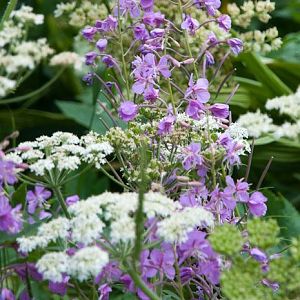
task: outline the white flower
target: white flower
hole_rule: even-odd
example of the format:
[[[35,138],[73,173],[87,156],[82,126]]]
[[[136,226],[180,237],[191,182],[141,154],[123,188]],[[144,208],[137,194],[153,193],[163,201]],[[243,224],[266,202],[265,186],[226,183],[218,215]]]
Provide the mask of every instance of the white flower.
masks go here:
[[[213,215],[202,207],[187,207],[182,210],[175,212],[169,217],[157,223],[158,228],[157,233],[164,241],[172,243],[181,243],[186,241],[188,237],[188,233],[192,231],[196,226],[203,226],[201,227],[213,226]]]
[[[19,21],[23,23],[28,22],[34,23],[35,25],[39,25],[44,23],[44,16],[40,14],[35,14],[33,13],[33,9],[32,7],[23,5],[20,9],[12,12],[10,17],[14,17],[18,19]]]
[[[38,229],[38,236],[43,237],[44,235],[48,239],[52,241],[56,241],[59,238],[64,240],[68,237],[70,226],[70,221],[64,217],[60,217],[58,218],[50,221],[50,222],[42,224]]]
[[[23,237],[17,238],[17,242],[19,245],[19,250],[24,253],[28,253],[36,249],[37,248],[46,248],[50,241],[47,236],[32,236],[30,237]]]
[[[135,239],[135,223],[133,218],[128,216],[123,216],[119,218],[114,220],[113,220],[110,227],[111,231],[110,233],[111,241],[114,243],[122,242],[126,243],[131,242]]]
[[[72,52],[62,52],[52,57],[50,61],[50,65],[53,66],[74,66],[75,69],[80,70],[82,67],[83,62],[81,57],[76,53]]]
[[[55,166],[52,160],[48,158],[44,159],[41,159],[29,166],[30,170],[36,174],[37,176],[41,176],[45,175],[45,171],[51,171]]]
[[[54,17],[56,17],[56,18],[61,16],[62,15],[67,12],[67,13],[73,11],[76,6],[76,2],[71,2],[73,3],[61,3],[57,4],[56,8],[54,12]]]
[[[43,274],[43,279],[52,281],[53,282],[62,282],[63,278],[62,273],[68,273],[68,272],[70,265],[70,259],[67,254],[66,254],[62,252],[55,252],[51,253],[48,253],[42,256],[39,260],[36,265],[38,271]]]
[[[16,81],[14,80],[12,80],[6,77],[0,76],[0,97],[4,97],[5,96],[13,89],[14,89],[16,85]]]
[[[80,166],[81,162],[79,157],[75,156],[64,156],[62,155],[58,158],[57,167],[59,171],[66,170],[72,171],[76,170]]]
[[[260,110],[255,111],[257,112],[249,112],[245,114],[240,116],[237,122],[240,126],[246,128],[248,131],[249,136],[257,138],[265,134],[274,132],[275,129],[276,131],[276,125],[273,124],[273,120],[267,115],[260,112]]]
[[[69,274],[81,281],[87,280],[91,277],[96,277],[101,271],[105,265],[109,262],[109,258],[108,254],[96,246],[83,248],[78,251],[71,257],[70,261],[69,270]]]

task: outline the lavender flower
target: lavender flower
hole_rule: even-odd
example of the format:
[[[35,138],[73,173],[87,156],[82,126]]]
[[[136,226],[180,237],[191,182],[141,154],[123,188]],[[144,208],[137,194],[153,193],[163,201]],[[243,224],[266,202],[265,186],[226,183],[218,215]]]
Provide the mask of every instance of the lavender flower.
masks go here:
[[[204,78],[199,78],[194,84],[193,75],[191,75],[189,82],[189,86],[185,93],[185,98],[187,99],[192,97],[201,103],[206,103],[210,98],[210,93],[208,92],[208,88],[209,84],[208,80]]]
[[[153,9],[154,4],[154,0],[141,0],[140,3],[143,10],[147,12],[151,12]]]
[[[35,185],[34,191],[28,191],[26,195],[26,199],[28,206],[28,212],[33,215],[37,208],[43,208],[46,201],[48,199],[51,197],[51,193],[50,191],[45,189],[44,187],[37,185],[36,187]]]
[[[138,106],[132,102],[130,101],[124,101],[119,108],[118,112],[120,117],[123,121],[128,122],[134,119],[136,116],[138,112]]]
[[[192,142],[188,147],[183,148],[182,153],[179,157],[184,160],[183,161],[182,163],[185,170],[189,170],[203,164],[203,158],[201,154],[200,155],[201,149],[201,145],[200,143],[196,143]]]
[[[98,56],[98,54],[96,52],[92,51],[85,54],[85,64],[88,65],[94,65],[95,63],[95,61]]]
[[[3,300],[14,300],[16,299],[14,295],[11,290],[10,290],[6,288],[2,288],[1,290],[0,299]]]
[[[219,0],[194,0],[194,4],[199,8],[206,8],[208,14],[213,16],[215,15],[218,8],[220,8],[221,4],[221,1]]]
[[[256,216],[260,217],[265,215],[267,210],[267,207],[265,203],[267,200],[267,198],[260,192],[254,192],[250,197],[249,201],[247,204],[251,213]]]
[[[93,27],[86,27],[86,28],[82,30],[82,34],[84,38],[88,41],[93,41],[94,37],[97,32],[97,28]]]
[[[108,284],[104,284],[99,287],[98,291],[100,294],[99,300],[109,300],[109,295],[112,290],[112,289]]]
[[[243,43],[240,39],[236,38],[232,38],[227,40],[227,44],[229,45],[232,52],[236,55],[237,55],[241,52],[243,51]]]
[[[224,119],[228,118],[229,114],[229,106],[226,104],[217,103],[209,107],[209,109],[213,115],[214,117],[219,118],[224,118]]]
[[[106,49],[108,43],[107,39],[99,39],[96,44],[96,46],[100,52],[104,52]]]
[[[6,184],[11,185],[15,184],[17,182],[16,171],[16,164],[13,162],[12,161],[0,160],[0,185]]]
[[[78,195],[73,195],[71,196],[70,196],[66,198],[66,202],[67,206],[70,206],[78,202],[80,199]]]
[[[161,121],[160,122],[158,126],[158,131],[157,131],[159,135],[163,135],[171,133],[173,129],[173,125],[176,119],[177,118],[172,115],[168,115]]]
[[[21,212],[21,204],[17,205],[14,209],[10,206],[9,201],[4,195],[0,195],[0,231],[2,231],[6,232],[10,234],[15,234],[21,231],[22,227]]]
[[[196,31],[199,27],[200,26],[199,22],[195,19],[188,15],[182,23],[181,26],[182,29],[187,30],[190,35],[195,35]]]
[[[225,31],[229,31],[231,28],[231,19],[228,15],[222,14],[224,15],[220,15],[217,19],[218,25],[219,23],[220,28],[224,29]]]
[[[199,120],[203,117],[205,110],[205,109],[204,105],[197,100],[190,100],[186,108],[186,114],[190,117],[195,120]]]
[[[99,32],[111,32],[116,30],[118,25],[118,20],[114,17],[110,15],[104,20],[102,21],[96,21],[95,26]]]
[[[132,18],[136,18],[140,16],[140,11],[139,4],[137,0],[120,0],[119,3],[119,8],[118,5],[117,5],[114,10],[114,14],[117,16],[119,13],[119,11],[121,15],[123,15],[127,13],[129,13]]]

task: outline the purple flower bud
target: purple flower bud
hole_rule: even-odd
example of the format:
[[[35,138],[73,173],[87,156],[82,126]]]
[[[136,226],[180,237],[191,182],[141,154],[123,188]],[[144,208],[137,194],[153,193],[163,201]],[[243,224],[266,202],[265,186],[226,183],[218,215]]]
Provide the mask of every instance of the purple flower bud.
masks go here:
[[[263,279],[262,278],[261,283],[264,285],[270,288],[274,291],[276,291],[274,292],[278,291],[279,287],[280,287],[278,283],[273,281],[271,281],[267,279]]]
[[[208,36],[207,41],[208,44],[214,44],[218,43],[218,40],[216,36],[212,31]]]
[[[195,35],[196,30],[198,29],[200,25],[198,21],[197,20],[192,18],[188,15],[185,19],[181,25],[181,28],[185,30],[187,30],[190,35]]]
[[[100,298],[98,299],[105,300],[109,300],[109,294],[112,290],[111,288],[108,284],[104,284],[99,287],[98,291],[100,294]]]
[[[16,299],[14,295],[10,290],[6,288],[2,288],[1,290],[1,294],[0,295],[1,295],[0,299],[3,300],[14,300]]]
[[[227,40],[227,43],[230,47],[232,52],[236,55],[237,55],[241,52],[243,51],[243,43],[240,39],[236,38],[232,38]]]
[[[257,261],[261,263],[266,262],[268,260],[267,256],[264,252],[257,248],[254,248],[250,250],[250,255]]]
[[[95,61],[95,60],[98,56],[98,54],[96,52],[92,51],[87,53],[86,53],[85,57],[85,61],[86,65],[94,65]]]
[[[225,104],[217,103],[213,105],[209,107],[209,109],[213,115],[214,116],[218,118],[224,118],[224,119],[228,117],[229,115],[229,105]]]
[[[106,55],[102,58],[102,62],[109,68],[111,68],[115,66],[116,65],[116,61],[114,59],[111,55]]]
[[[186,284],[187,283],[196,275],[194,271],[191,267],[184,267],[180,269],[180,278],[183,284]]]
[[[51,213],[44,210],[41,210],[39,213],[39,219],[42,220],[46,219],[51,217],[52,215]]]
[[[96,46],[100,52],[104,52],[106,49],[108,43],[107,39],[99,39],[96,44]]]
[[[77,195],[74,195],[70,196],[66,198],[66,202],[67,206],[70,206],[78,202],[79,200],[79,196]]]
[[[88,85],[92,85],[93,84],[93,80],[94,74],[90,72],[87,73],[87,74],[83,76],[82,80]]]
[[[145,25],[144,24],[140,24],[136,26],[135,26],[133,31],[134,33],[134,35],[135,39],[140,40],[142,41],[147,39],[148,37],[149,39],[149,35],[148,30],[147,30]]]
[[[209,51],[205,51],[206,64],[207,66],[211,66],[215,64],[215,61],[213,56]]]
[[[153,30],[150,32],[151,37],[155,38],[158,37],[163,37],[165,33],[165,30],[160,28],[157,28]]]
[[[88,41],[92,41],[94,37],[97,32],[97,28],[93,27],[87,27],[83,29],[82,32],[83,37]]]
[[[225,31],[229,31],[231,28],[231,19],[228,15],[224,14],[222,15],[220,15],[217,19],[218,25],[219,23],[220,28],[224,29]]]
[[[59,295],[64,296],[66,294],[68,285],[68,282],[70,278],[69,276],[64,276],[62,282],[54,282],[50,281],[49,284],[49,290],[54,293]]]
[[[120,106],[118,111],[121,119],[126,122],[133,120],[136,116],[138,112],[138,106],[132,102],[130,101],[124,101]]]
[[[164,23],[165,21],[165,16],[159,12],[148,12],[144,14],[143,18],[143,22],[145,25],[149,25],[154,27],[158,27]]]
[[[140,3],[143,10],[147,12],[151,12],[153,9],[154,4],[154,0],[141,0]]]
[[[220,8],[221,4],[221,1],[219,0],[194,0],[194,4],[195,4],[197,8],[206,8],[207,11],[209,15],[213,16],[215,15],[218,8]]]

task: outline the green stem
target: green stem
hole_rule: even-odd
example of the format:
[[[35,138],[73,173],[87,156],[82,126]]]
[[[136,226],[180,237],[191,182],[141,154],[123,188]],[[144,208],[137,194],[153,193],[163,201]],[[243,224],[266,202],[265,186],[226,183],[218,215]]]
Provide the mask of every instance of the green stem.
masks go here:
[[[193,58],[192,52],[189,44],[188,35],[186,30],[184,30],[184,35],[186,47],[188,53],[191,59],[192,58]],[[182,20],[182,22],[184,21],[183,17],[184,13],[181,0],[178,0],[179,8]],[[194,60],[193,64],[194,72],[197,79],[199,77],[195,62]]]
[[[13,11],[17,4],[18,0],[10,0],[8,4],[1,20],[0,25],[0,30],[2,30],[4,24],[8,19],[12,11]]]
[[[140,288],[151,300],[161,300],[161,298],[148,287],[138,274],[134,270],[128,269],[127,271],[130,276],[134,282],[136,286]]]
[[[123,43],[123,38],[121,29],[121,25],[120,10],[120,0],[118,0],[118,24],[119,40],[121,53],[122,63],[124,75],[126,87],[127,93],[127,99],[129,100],[130,95],[129,80],[126,63],[125,60],[125,55]]]
[[[102,169],[102,166],[100,170],[109,178],[116,183],[122,187],[127,190],[130,188],[124,184],[120,182],[111,175],[103,168]]]
[[[71,218],[66,205],[65,202],[63,195],[62,195],[60,187],[54,186],[52,186],[53,191],[57,198],[64,213],[67,218],[69,219]]]
[[[176,273],[177,281],[178,290],[180,298],[180,299],[185,300],[183,292],[183,288],[180,277],[180,271],[179,266],[177,260],[176,250],[174,249],[173,249],[175,257],[175,265],[174,263]]]

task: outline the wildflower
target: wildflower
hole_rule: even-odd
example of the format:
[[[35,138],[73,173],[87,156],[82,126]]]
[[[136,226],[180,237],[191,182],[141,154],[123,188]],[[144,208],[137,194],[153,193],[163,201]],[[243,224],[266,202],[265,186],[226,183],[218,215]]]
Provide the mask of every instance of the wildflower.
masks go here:
[[[190,100],[186,108],[186,114],[190,117],[195,120],[200,120],[202,117],[204,113],[204,105],[197,100]]]
[[[251,213],[256,216],[260,217],[265,215],[267,210],[267,207],[265,203],[267,200],[267,198],[260,192],[254,192],[250,197],[249,201],[247,204]]]
[[[206,64],[207,66],[211,66],[215,64],[215,60],[212,54],[210,53],[212,52],[206,51],[205,52]]]
[[[165,21],[165,16],[160,12],[146,12],[144,15],[142,20],[145,25],[149,25],[153,27],[158,27],[162,25]]]
[[[194,83],[193,76],[192,74],[189,81],[189,86],[185,93],[185,98],[195,97],[195,99],[201,103],[205,103],[209,100],[210,96],[210,94],[208,91],[208,87],[209,83],[207,79],[203,78],[198,79],[196,82],[197,83]]]
[[[176,119],[173,115],[168,115],[159,123],[158,127],[158,131],[157,131],[159,135],[169,134],[172,130],[173,129],[173,125]]]
[[[98,56],[98,54],[96,52],[92,51],[85,54],[85,61],[86,65],[94,65],[95,61]]]
[[[222,14],[224,15],[220,15],[217,19],[218,25],[219,23],[220,28],[224,29],[225,31],[229,31],[231,28],[231,19],[228,15]]]
[[[116,30],[118,25],[118,19],[110,15],[104,20],[102,21],[97,20],[95,24],[95,28],[96,27],[98,31],[103,32],[110,32]]]
[[[123,121],[128,122],[134,119],[136,116],[138,112],[138,106],[132,102],[130,101],[124,101],[119,108],[118,112],[120,117]]]
[[[132,18],[136,18],[140,16],[140,11],[139,4],[137,0],[120,0],[118,5],[115,7],[114,12],[115,15],[118,15],[120,11],[121,16],[122,15],[126,14],[124,13],[129,13]]]
[[[16,165],[14,162],[5,160],[0,160],[0,185],[14,185],[17,181],[16,173],[17,173],[16,169]]]
[[[232,38],[227,40],[227,44],[229,45],[232,52],[236,55],[237,55],[241,52],[243,51],[243,43],[240,39],[236,38]]]
[[[102,52],[106,50],[107,44],[107,42],[108,44],[107,39],[99,39],[96,44],[96,46],[100,52]]]
[[[6,232],[10,234],[15,234],[21,231],[22,227],[21,212],[21,206],[20,204],[13,208],[10,206],[9,201],[5,196],[0,194],[0,231],[2,231]]]
[[[83,37],[88,41],[93,41],[94,37],[97,32],[97,28],[93,27],[87,27],[83,29],[82,32]]]
[[[79,200],[79,196],[77,195],[74,195],[70,196],[66,198],[66,202],[67,206],[70,206],[78,202]]]
[[[15,296],[12,291],[6,288],[2,288],[1,290],[0,299],[3,300],[14,300],[16,299]]]
[[[187,147],[183,148],[182,153],[179,157],[183,159],[183,161],[182,163],[185,170],[189,170],[203,164],[203,158],[201,154],[200,155],[201,149],[201,144],[199,143],[192,143]]]
[[[203,7],[207,9],[208,14],[213,16],[215,15],[218,8],[220,8],[221,4],[221,1],[219,0],[194,0],[194,4],[199,8],[203,8]]]
[[[228,118],[229,114],[229,105],[225,104],[217,103],[209,107],[209,109],[213,115],[215,117],[220,118],[224,118],[224,119]]]
[[[140,3],[143,10],[147,12],[152,11],[154,4],[154,0],[141,0]]]
[[[185,30],[187,30],[190,35],[195,35],[196,31],[199,27],[200,25],[198,21],[194,19],[190,16],[189,15],[185,17],[185,19],[181,25],[181,28]]]
[[[144,24],[138,24],[140,25],[136,25],[133,30],[135,39],[139,40],[144,41],[149,38],[149,33]]]
[[[81,79],[88,85],[92,85],[93,83],[94,74],[90,72],[89,72]]]
[[[99,300],[109,300],[109,295],[112,290],[112,289],[108,284],[104,284],[99,287],[98,291],[100,294]]]
[[[63,275],[63,279],[62,282],[54,282],[50,281],[48,286],[50,291],[53,293],[57,294],[61,296],[64,296],[66,294],[69,280],[70,278],[69,276]]]
[[[82,66],[82,61],[80,57],[77,53],[71,52],[62,52],[52,57],[49,64],[52,66],[58,66],[56,65],[63,66],[74,66],[75,69],[80,70]]]
[[[33,214],[36,210],[39,206],[39,208],[43,208],[46,201],[48,199],[51,197],[51,192],[47,190],[43,187],[38,185],[36,185],[34,189],[34,191],[28,191],[26,195],[26,199],[28,206],[28,212],[31,214]]]

